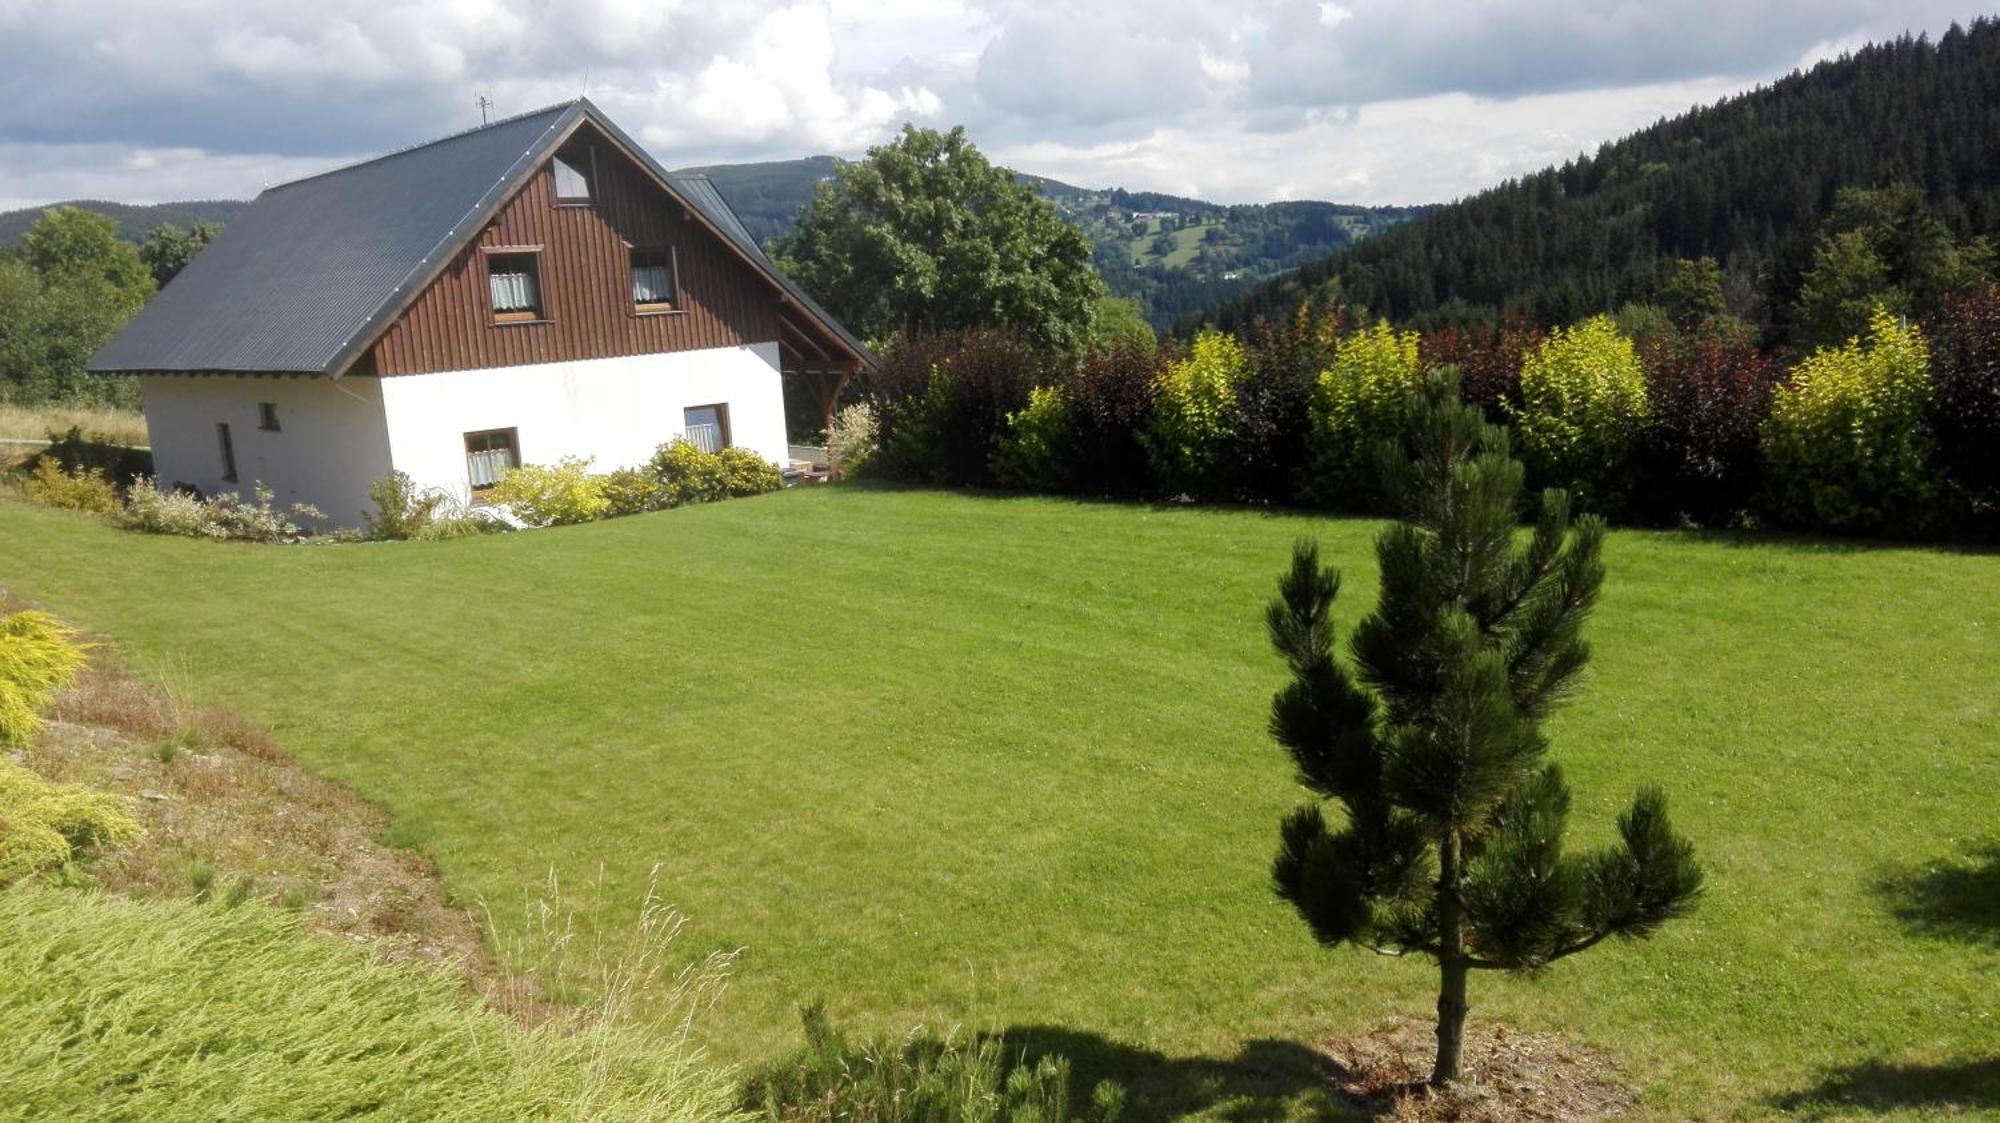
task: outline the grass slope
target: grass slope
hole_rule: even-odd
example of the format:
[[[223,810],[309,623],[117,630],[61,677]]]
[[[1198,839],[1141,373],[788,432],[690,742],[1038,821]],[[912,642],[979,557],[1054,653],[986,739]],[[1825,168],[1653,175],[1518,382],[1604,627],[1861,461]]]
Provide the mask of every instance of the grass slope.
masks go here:
[[[378,962],[369,949],[305,933],[295,919],[267,908],[138,901],[71,891],[17,887],[0,893],[0,1052],[0,1119],[187,1120],[539,1120],[644,1119],[675,1123],[731,1118],[732,1096],[728,1081],[678,1050],[632,1040],[602,1025],[572,1035],[551,1027],[529,1030],[482,1006],[444,972]]]
[[[183,670],[224,703],[272,723],[286,747],[386,806],[460,892],[514,901],[551,865],[579,880],[602,866],[609,901],[634,902],[657,862],[664,896],[694,918],[683,948],[746,947],[737,982],[711,1026],[723,1056],[765,1057],[794,1041],[793,1004],[819,994],[856,1029],[943,1019],[1021,1031],[1074,1057],[1085,1084],[1107,1074],[1174,1108],[1287,1097],[1316,1079],[1303,1043],[1430,1008],[1426,967],[1316,948],[1265,882],[1278,817],[1300,797],[1262,724],[1281,670],[1264,645],[1260,614],[1294,537],[1311,533],[1348,572],[1343,624],[1373,603],[1371,522],[906,492],[820,488],[557,531],[434,544],[275,549],[132,537],[79,517],[0,503],[0,582],[116,637],[141,658]],[[1988,1060],[2000,1051],[1991,981],[2000,975],[2000,925],[1964,924],[1969,897],[1936,891],[1936,869],[1959,871],[1994,830],[2000,778],[2000,558],[1804,541],[1625,532],[1612,536],[1592,677],[1552,732],[1577,794],[1577,845],[1607,838],[1613,813],[1642,781],[1663,782],[1712,875],[1704,908],[1648,945],[1612,945],[1560,965],[1543,981],[1480,978],[1473,1017],[1571,1033],[1623,1060],[1659,1115],[1755,1112],[1814,1102],[2000,1106]]]

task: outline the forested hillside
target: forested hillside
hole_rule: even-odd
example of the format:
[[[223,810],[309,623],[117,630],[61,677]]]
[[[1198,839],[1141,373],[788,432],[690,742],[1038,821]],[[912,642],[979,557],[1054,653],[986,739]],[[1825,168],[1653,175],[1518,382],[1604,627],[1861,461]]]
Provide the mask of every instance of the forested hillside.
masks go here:
[[[1164,328],[1183,316],[1226,300],[1263,280],[1344,247],[1420,213],[1422,208],[1352,206],[1316,201],[1226,205],[1158,193],[1087,189],[1039,176],[1020,175],[1068,219],[1087,231],[1094,247],[1094,264],[1113,294],[1134,300],[1154,326]],[[835,157],[817,156],[799,160],[687,168],[710,177],[753,235],[763,244],[788,231],[818,183],[832,177],[840,162]]]
[[[136,244],[142,242],[150,231],[164,223],[188,229],[201,220],[224,226],[249,204],[245,200],[197,200],[138,205],[96,200],[80,200],[0,212],[0,249],[10,248],[18,244],[32,225],[52,206],[69,206],[110,218],[117,224],[118,238]]]
[[[1813,296],[1861,305],[1880,295],[1891,305],[1937,285],[1941,269],[1990,267],[1989,237],[2000,225],[2000,25],[1983,19],[1933,41],[1919,36],[1871,46],[1747,93],[1657,124],[1560,167],[1494,187],[1275,280],[1201,317],[1227,329],[1289,311],[1304,299],[1338,295],[1343,302],[1420,327],[1515,314],[1545,325],[1569,322],[1593,312],[1665,299],[1676,259],[1713,258],[1721,267],[1726,310],[1759,326],[1767,340],[1792,340]],[[1816,267],[1822,289],[1800,296]]]

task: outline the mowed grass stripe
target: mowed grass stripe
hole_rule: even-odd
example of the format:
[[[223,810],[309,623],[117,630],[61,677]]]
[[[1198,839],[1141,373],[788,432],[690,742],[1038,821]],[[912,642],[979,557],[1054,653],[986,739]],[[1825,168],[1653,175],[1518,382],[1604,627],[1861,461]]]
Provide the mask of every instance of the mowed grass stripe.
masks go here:
[[[686,947],[747,947],[739,982],[710,1028],[722,1055],[749,1059],[790,1043],[796,1002],[818,994],[849,1019],[896,1030],[915,1020],[1060,1027],[1120,1044],[1225,1057],[1259,1037],[1309,1041],[1430,1007],[1426,967],[1316,948],[1265,884],[1276,820],[1299,796],[1262,724],[1281,674],[1262,637],[1261,611],[1294,538],[1311,534],[1346,571],[1344,624],[1373,604],[1372,521],[858,489],[818,489],[534,534],[431,544],[269,550],[140,538],[56,513],[0,504],[0,578],[276,727],[287,746],[393,811],[399,836],[436,855],[456,892],[493,899],[501,915],[552,866],[574,884],[605,870],[607,922],[623,920],[656,862],[669,896],[695,918]],[[2000,1051],[1990,995],[2000,944],[1914,933],[1879,887],[1991,836],[2000,777],[2000,560],[1987,554],[1623,531],[1609,540],[1607,596],[1591,631],[1597,655],[1581,698],[1551,730],[1576,792],[1576,845],[1602,841],[1635,785],[1660,781],[1710,867],[1712,890],[1699,915],[1648,944],[1601,948],[1533,982],[1481,977],[1473,1015],[1575,1034],[1625,1061],[1662,1115],[1755,1111],[1847,1064],[1941,1062]]]

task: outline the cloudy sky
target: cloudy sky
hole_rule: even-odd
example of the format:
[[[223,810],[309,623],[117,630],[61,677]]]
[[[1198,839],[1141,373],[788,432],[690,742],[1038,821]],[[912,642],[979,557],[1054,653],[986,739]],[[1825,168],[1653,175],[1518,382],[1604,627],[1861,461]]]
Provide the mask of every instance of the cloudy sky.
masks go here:
[[[862,151],[906,122],[965,125],[982,148],[1010,166],[1088,186],[1145,188],[1238,203],[1307,197],[1366,203],[1439,202],[1575,154],[1662,117],[1727,95],[1854,46],[1909,30],[1936,33],[1982,9],[1932,0],[914,0],[206,0],[0,0],[0,209],[81,196],[133,201],[252,196],[264,185],[477,124],[479,93],[506,115],[586,93],[670,166]]]

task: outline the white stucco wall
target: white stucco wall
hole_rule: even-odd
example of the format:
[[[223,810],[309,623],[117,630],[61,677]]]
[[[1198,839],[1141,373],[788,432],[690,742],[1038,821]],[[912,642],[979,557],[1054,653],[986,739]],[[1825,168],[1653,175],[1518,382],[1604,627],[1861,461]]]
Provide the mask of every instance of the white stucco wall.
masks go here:
[[[279,505],[305,502],[320,508],[334,527],[360,524],[369,483],[390,470],[389,444],[379,379],[230,375],[164,375],[141,377],[140,384],[157,479],[163,487],[188,482],[208,495],[231,490],[247,496],[258,481],[271,488]],[[228,423],[239,477],[234,483],[224,479],[217,423]],[[280,427],[276,432],[260,429],[259,402],[275,403]]]
[[[643,464],[659,445],[681,434],[686,407],[727,403],[731,442],[782,465],[788,452],[777,343],[455,372],[391,376],[380,379],[392,463],[423,487],[436,487],[466,499],[469,493],[464,437],[467,432],[515,428],[523,463],[548,464],[566,456],[593,456],[596,472]]]

